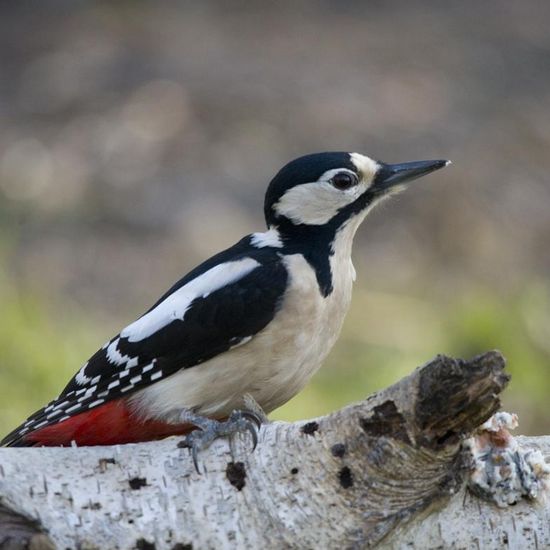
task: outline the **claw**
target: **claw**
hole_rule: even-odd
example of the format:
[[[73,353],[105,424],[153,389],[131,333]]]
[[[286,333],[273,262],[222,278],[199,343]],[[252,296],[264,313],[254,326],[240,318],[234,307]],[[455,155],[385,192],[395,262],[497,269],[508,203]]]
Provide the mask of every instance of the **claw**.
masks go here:
[[[201,475],[201,472],[199,468],[198,461],[198,451],[197,446],[193,446],[190,450],[195,469],[198,475]]]
[[[245,411],[233,411],[228,421],[229,422],[235,422],[237,426],[245,429],[251,436],[253,444],[253,451],[256,449],[258,441],[258,430],[261,425],[261,419],[254,412],[243,410]]]
[[[260,418],[256,413],[249,411],[238,411],[240,412],[240,416],[251,421],[255,423],[258,429],[260,428],[262,424],[262,420]]]
[[[250,433],[253,443],[253,451],[256,449],[258,441],[258,435],[257,430],[259,429],[255,427],[249,423],[247,423],[246,426],[247,431]]]
[[[192,432],[186,436],[183,440],[178,443],[178,448],[188,448],[189,454],[192,458],[196,472],[200,475],[201,474],[198,463],[198,447],[200,446],[195,443],[196,436],[195,435],[196,432]]]
[[[208,448],[214,440],[220,437],[228,437],[232,456],[234,456],[234,447],[233,436],[237,433],[245,431],[249,433],[251,437],[253,445],[252,452],[256,449],[258,442],[258,430],[262,422],[261,418],[253,412],[245,410],[246,411],[234,410],[225,422],[221,422],[193,414],[195,413],[186,412],[184,417],[185,421],[195,424],[198,429],[188,434],[183,441],[177,445],[182,448],[188,448],[191,455],[196,472],[200,475],[201,473],[198,462],[198,452]]]

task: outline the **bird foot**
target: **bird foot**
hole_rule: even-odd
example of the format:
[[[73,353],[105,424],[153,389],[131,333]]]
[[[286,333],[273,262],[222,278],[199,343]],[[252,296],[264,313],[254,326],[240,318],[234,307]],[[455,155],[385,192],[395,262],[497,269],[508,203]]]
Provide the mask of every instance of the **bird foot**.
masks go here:
[[[234,445],[233,436],[238,433],[248,432],[252,438],[253,446],[253,450],[256,448],[258,440],[258,430],[262,423],[262,418],[254,412],[243,410],[234,410],[227,420],[222,422],[212,419],[187,412],[183,413],[181,420],[191,423],[200,428],[188,434],[183,441],[177,445],[182,448],[188,448],[193,460],[194,465],[197,473],[201,474],[198,463],[198,453],[203,450],[207,449],[216,439],[223,437],[228,437],[232,456],[234,456]]]

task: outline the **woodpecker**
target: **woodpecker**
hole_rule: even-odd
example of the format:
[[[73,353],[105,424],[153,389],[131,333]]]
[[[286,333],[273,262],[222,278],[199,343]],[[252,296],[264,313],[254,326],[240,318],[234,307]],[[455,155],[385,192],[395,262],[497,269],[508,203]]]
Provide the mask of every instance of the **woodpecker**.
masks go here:
[[[355,272],[351,259],[353,236],[370,209],[383,199],[404,188],[407,182],[446,166],[449,162],[441,159],[388,165],[358,153],[328,152],[303,156],[282,167],[268,186],[263,207],[268,231],[250,234],[231,247],[213,256],[184,276],[143,315],[111,339],[84,364],[57,398],[29,417],[27,421],[4,438],[2,446],[26,446],[105,445],[146,441],[187,433],[186,444],[196,452],[217,437],[248,429],[254,437],[258,421],[298,393],[320,366],[337,339],[351,300]]]

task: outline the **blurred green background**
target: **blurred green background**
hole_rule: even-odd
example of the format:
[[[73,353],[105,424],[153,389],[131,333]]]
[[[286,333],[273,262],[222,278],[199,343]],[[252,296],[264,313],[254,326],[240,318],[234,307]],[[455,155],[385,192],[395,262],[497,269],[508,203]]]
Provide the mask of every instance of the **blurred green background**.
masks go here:
[[[372,213],[357,235],[354,258],[358,275],[353,304],[337,347],[307,389],[272,416],[282,419],[306,418],[333,410],[395,381],[439,352],[466,357],[496,347],[506,355],[513,380],[504,398],[505,409],[519,413],[522,433],[550,433],[547,405],[550,382],[550,35],[550,2],[500,0],[416,3],[403,0],[384,2],[163,2],[4,2],[0,9],[0,433],[6,432],[55,395],[96,348],[149,307],[166,288],[206,256],[263,227],[262,197],[269,179],[286,161],[305,153],[326,150],[356,150],[389,162],[450,157],[454,165],[425,179]]]

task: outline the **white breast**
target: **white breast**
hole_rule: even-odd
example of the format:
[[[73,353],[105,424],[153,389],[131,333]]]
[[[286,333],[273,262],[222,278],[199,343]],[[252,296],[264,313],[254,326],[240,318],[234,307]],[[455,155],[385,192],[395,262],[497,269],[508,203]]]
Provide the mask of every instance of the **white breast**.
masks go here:
[[[261,360],[254,368],[247,390],[267,412],[280,406],[299,392],[319,368],[336,341],[351,299],[351,263],[347,262],[346,274],[341,270],[338,283],[334,285],[334,290],[327,298],[321,295],[314,271],[301,254],[285,258],[291,276],[291,280],[282,308],[273,321],[257,338],[258,342],[251,342],[260,357],[264,354],[266,361]]]
[[[300,253],[284,257],[289,274],[289,284],[280,309],[270,324],[244,345],[237,347],[193,368],[183,370],[135,394],[132,400],[145,416],[162,417],[178,409],[191,408],[201,414],[222,417],[243,406],[242,396],[249,392],[267,413],[282,405],[301,390],[320,366],[338,338],[351,299],[354,270],[350,259],[351,241],[355,229],[339,233],[340,242],[335,243],[335,253],[331,258],[333,290],[329,296],[323,298],[313,269]]]

